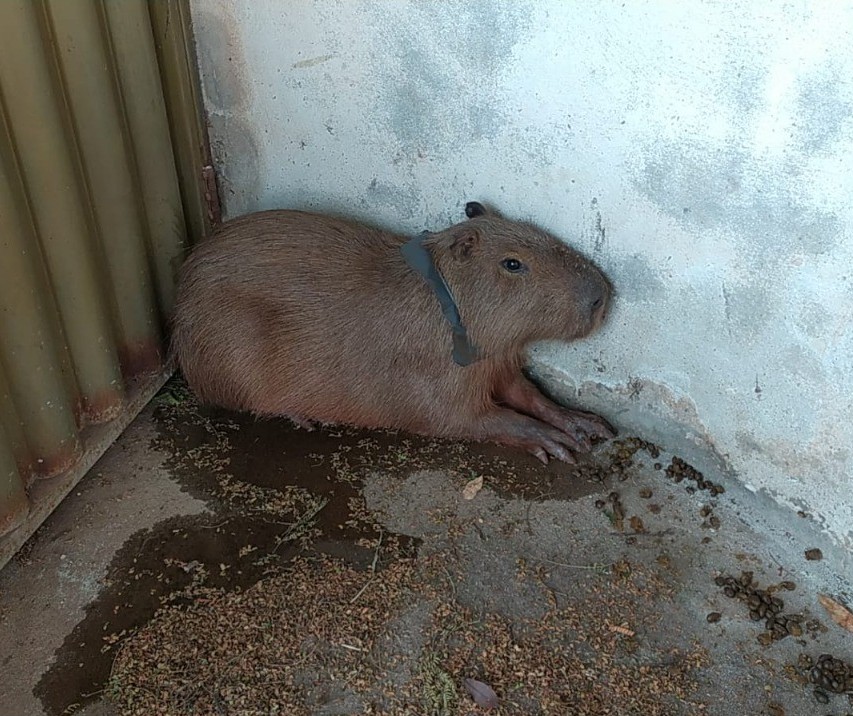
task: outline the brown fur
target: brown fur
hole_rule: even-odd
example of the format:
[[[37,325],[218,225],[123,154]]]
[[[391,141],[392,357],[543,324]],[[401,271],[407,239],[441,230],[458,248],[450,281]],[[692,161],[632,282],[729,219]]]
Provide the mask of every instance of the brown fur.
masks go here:
[[[579,339],[597,328],[603,319],[611,289],[602,274],[578,253],[537,228],[485,213],[429,237],[426,244],[453,294],[472,341],[486,358],[465,368],[451,360],[451,331],[427,282],[406,265],[399,249],[407,238],[342,220],[296,211],[266,211],[231,220],[195,249],[182,269],[173,332],[173,350],[189,384],[203,401],[269,416],[284,415],[304,423],[317,422],[400,429],[433,436],[491,440],[525,448],[546,462],[549,455],[571,461],[567,448],[584,449],[591,437],[612,435],[607,424],[594,416],[566,410],[549,402],[520,374],[524,347],[535,339]],[[509,274],[500,264],[504,258],[517,258],[530,268],[522,275]],[[590,308],[597,298],[602,306]]]

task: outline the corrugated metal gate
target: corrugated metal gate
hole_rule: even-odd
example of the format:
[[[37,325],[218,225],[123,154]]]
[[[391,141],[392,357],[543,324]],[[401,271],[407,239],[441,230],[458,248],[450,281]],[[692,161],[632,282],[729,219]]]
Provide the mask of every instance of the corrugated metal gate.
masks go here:
[[[185,0],[1,0],[0,11],[0,445],[0,566],[17,550],[115,438],[165,379],[163,336],[174,298],[176,270],[190,240],[205,233],[211,218],[205,199],[205,177],[211,177],[190,41],[189,10]]]

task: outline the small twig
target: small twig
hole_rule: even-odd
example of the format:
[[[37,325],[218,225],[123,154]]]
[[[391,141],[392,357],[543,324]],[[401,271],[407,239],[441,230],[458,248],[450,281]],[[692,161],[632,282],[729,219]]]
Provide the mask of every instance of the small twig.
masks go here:
[[[351,604],[355,603],[362,594],[363,594],[373,581],[373,577],[371,577],[362,587],[355,595],[350,601],[350,605]]]
[[[283,534],[276,537],[276,545],[272,553],[277,553],[279,548],[284,544],[299,537],[301,531],[310,527],[321,510],[324,509],[328,502],[328,498],[322,498],[318,503],[299,516],[297,518]]]
[[[354,646],[343,643],[337,645],[339,646],[346,649],[359,652],[363,652],[366,650],[359,647]]]
[[[212,691],[208,689],[207,690],[213,701],[216,708],[218,714],[223,714],[227,716],[228,710],[226,705],[219,694],[219,689],[217,688],[216,690]]]
[[[200,525],[200,529],[218,529],[224,526],[234,519],[234,516],[230,516],[220,523],[215,525]]]
[[[603,563],[594,563],[587,565],[580,565],[564,563],[544,558],[541,558],[536,561],[544,562],[558,566],[574,569],[581,569],[595,571],[607,571],[611,567]]]
[[[452,595],[455,602],[455,600],[457,595],[455,583],[454,582],[452,576],[447,568],[444,564],[440,565],[446,576],[451,589]]]
[[[486,541],[487,539],[481,527],[475,522],[471,523],[478,534],[478,535],[481,541]]]
[[[368,580],[355,595],[350,601],[350,604],[355,603],[358,599],[366,590],[374,580],[382,542],[384,535],[384,531],[380,531],[379,538],[369,570],[371,572],[371,576]]]
[[[778,576],[783,576],[787,571],[783,566],[779,560],[770,552],[768,553],[773,562],[777,565],[778,569]]]
[[[137,559],[140,555],[141,555],[144,549],[147,544],[152,538],[149,534],[148,536],[146,536],[139,548],[136,554]]]
[[[381,547],[384,536],[384,530],[380,531],[380,532],[378,541],[370,568],[370,571],[375,575],[376,568],[378,561]]]
[[[620,625],[616,625],[608,624],[608,627],[611,632],[614,632],[627,637],[634,637],[636,634],[636,632],[627,627]]]
[[[528,501],[525,518],[526,522],[527,531],[528,535],[533,536],[534,534],[530,518],[531,508],[532,510],[533,500]]]

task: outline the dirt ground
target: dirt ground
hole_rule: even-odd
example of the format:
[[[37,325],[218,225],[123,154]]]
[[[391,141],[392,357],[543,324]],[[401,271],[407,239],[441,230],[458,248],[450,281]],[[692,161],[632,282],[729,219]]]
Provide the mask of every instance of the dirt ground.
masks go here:
[[[629,435],[602,446],[577,466],[549,465],[494,447],[428,441],[402,434],[330,429],[309,432],[286,423],[201,408],[174,378],[0,575],[0,715],[143,714],[578,714],[819,716],[853,714],[853,634],[837,624],[845,594],[819,600],[825,563],[805,558],[811,544],[768,542],[749,525],[748,513],[718,477],[701,475],[661,448]]]

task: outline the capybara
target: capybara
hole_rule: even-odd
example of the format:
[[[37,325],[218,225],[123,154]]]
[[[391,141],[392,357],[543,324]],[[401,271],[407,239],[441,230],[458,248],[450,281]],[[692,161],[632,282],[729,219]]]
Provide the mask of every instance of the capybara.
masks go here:
[[[305,427],[317,423],[398,429],[429,436],[490,441],[527,450],[546,464],[550,457],[573,463],[572,451],[588,450],[593,439],[612,437],[612,428],[598,416],[561,407],[547,399],[522,373],[524,349],[531,342],[546,339],[576,340],[589,334],[603,322],[611,293],[610,283],[596,267],[567,245],[532,225],[509,220],[475,201],[466,205],[467,220],[441,231],[408,238],[329,216],[286,210],[256,212],[224,223],[192,252],[181,271],[172,337],[172,350],[191,388],[202,401],[263,416],[286,416]]]

